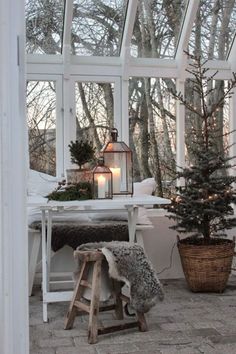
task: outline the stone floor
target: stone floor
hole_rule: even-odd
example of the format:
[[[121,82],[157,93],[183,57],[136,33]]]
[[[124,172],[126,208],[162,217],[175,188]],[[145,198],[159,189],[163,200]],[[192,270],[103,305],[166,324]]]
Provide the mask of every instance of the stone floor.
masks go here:
[[[97,344],[91,345],[87,344],[87,316],[77,317],[72,330],[63,330],[64,317],[68,307],[68,303],[55,303],[48,306],[50,322],[46,324],[42,322],[42,305],[39,290],[35,289],[35,295],[30,298],[30,324],[31,354],[117,354],[124,353],[151,354],[236,354],[236,277],[231,277],[227,288],[223,294],[215,294],[191,293],[187,288],[184,280],[170,280],[162,281],[165,291],[165,301],[157,304],[146,316],[149,327],[149,332],[139,332],[136,328],[100,336]],[[105,326],[115,321],[112,312],[100,314],[100,320]]]

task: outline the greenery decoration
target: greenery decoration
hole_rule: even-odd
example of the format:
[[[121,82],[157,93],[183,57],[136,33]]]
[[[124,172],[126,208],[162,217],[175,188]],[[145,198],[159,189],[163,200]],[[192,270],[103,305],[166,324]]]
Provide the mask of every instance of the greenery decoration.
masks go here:
[[[60,183],[58,189],[49,194],[47,197],[49,200],[64,201],[79,200],[83,200],[92,199],[92,187],[91,183],[87,182],[81,182],[72,185],[68,185],[62,188]]]
[[[88,162],[94,160],[95,156],[95,150],[91,142],[80,140],[81,141],[76,140],[75,142],[71,141],[69,145],[68,144],[71,156],[71,162],[76,164],[78,165],[81,170],[83,165]]]
[[[205,66],[206,62],[202,62],[200,57],[187,54],[191,60],[190,67],[187,71],[191,74],[194,92],[198,94],[199,100],[198,107],[193,106],[192,102],[187,102],[181,93],[172,92],[173,96],[195,115],[199,121],[198,128],[192,129],[192,143],[190,148],[191,156],[193,156],[193,162],[190,166],[179,170],[176,174],[177,179],[181,178],[185,181],[183,186],[176,187],[176,195],[172,198],[172,202],[167,208],[171,214],[166,216],[175,221],[175,225],[171,227],[181,233],[192,233],[190,239],[193,244],[212,244],[220,242],[219,236],[226,236],[225,230],[236,226],[236,221],[232,204],[236,202],[236,192],[233,183],[236,182],[236,177],[229,174],[230,168],[232,167],[233,157],[228,156],[229,145],[227,144],[222,154],[217,147],[217,140],[225,138],[229,134],[224,134],[216,119],[218,111],[223,108],[226,99],[231,97],[232,90],[236,85],[236,76],[233,72],[233,79],[229,80],[227,88],[226,87],[222,94],[217,96],[212,81],[217,73],[211,75],[207,75],[208,70]],[[219,97],[212,105],[211,103],[212,97]]]

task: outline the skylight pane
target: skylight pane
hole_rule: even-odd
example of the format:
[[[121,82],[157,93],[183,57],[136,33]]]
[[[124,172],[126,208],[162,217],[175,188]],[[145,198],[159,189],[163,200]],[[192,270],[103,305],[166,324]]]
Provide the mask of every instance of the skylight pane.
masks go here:
[[[196,19],[194,24],[189,43],[189,53],[194,54],[201,55],[203,58],[225,60],[226,58],[232,42],[236,27],[236,4],[235,0],[201,0]]]
[[[86,56],[119,56],[122,37],[127,4],[127,0],[75,0],[74,3],[72,27],[72,39],[71,37],[72,53],[74,54]]]
[[[26,0],[26,52],[29,54],[61,54],[62,48],[63,22],[64,20],[64,0]]]
[[[174,58],[177,45],[183,17],[188,0],[179,0],[175,1],[165,0],[139,0],[138,7],[131,44],[131,54],[133,57],[160,58]]]

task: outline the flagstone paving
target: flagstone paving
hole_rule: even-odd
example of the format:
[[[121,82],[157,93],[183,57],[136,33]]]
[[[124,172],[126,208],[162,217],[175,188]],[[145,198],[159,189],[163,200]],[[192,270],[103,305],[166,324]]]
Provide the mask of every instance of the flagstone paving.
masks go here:
[[[212,293],[193,293],[189,291],[184,280],[163,280],[165,295],[165,300],[157,304],[146,316],[149,328],[149,332],[139,332],[137,328],[100,336],[97,344],[91,345],[87,344],[87,316],[77,317],[74,324],[74,328],[70,330],[63,330],[64,318],[68,308],[68,303],[53,303],[48,306],[49,323],[42,323],[42,308],[41,293],[39,289],[34,289],[34,295],[30,299],[30,354],[126,354],[130,353],[147,354],[236,354],[236,276],[232,276],[224,293],[220,294]],[[117,324],[112,311],[99,314],[101,325]]]

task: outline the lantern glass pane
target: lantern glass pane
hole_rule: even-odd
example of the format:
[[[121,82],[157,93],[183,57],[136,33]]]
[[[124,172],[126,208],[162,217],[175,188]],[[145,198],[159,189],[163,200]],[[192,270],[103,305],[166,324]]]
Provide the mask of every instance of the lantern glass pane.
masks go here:
[[[99,173],[101,172],[96,173],[95,171],[94,176],[93,182],[94,194],[94,198],[97,199],[103,199],[112,198],[112,183],[111,172],[107,172]]]
[[[105,165],[109,167],[112,173],[113,189],[113,194],[131,194],[133,193],[132,186],[132,155],[130,151],[128,152],[110,152],[104,153],[104,157]]]

